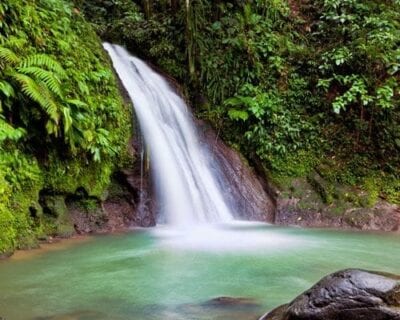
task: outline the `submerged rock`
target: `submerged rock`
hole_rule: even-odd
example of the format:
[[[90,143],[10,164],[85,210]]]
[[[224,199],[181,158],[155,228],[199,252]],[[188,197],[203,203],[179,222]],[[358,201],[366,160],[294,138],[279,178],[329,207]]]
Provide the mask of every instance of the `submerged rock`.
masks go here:
[[[400,320],[400,277],[392,274],[383,273],[353,269],[349,269],[334,273],[322,279],[314,286],[299,296],[289,304],[281,306],[269,313],[263,316],[260,320]]]
[[[244,297],[232,297],[222,296],[207,301],[201,305],[208,307],[255,307],[259,305],[253,299]]]

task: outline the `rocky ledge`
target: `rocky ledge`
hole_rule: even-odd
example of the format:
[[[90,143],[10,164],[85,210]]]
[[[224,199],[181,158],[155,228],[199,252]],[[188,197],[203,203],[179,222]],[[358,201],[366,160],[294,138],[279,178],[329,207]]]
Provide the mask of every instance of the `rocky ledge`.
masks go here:
[[[330,275],[322,279],[314,286],[299,296],[290,303],[279,307],[260,318],[260,320],[400,320],[400,276],[384,273],[353,269],[347,269]]]
[[[276,190],[276,207],[274,223],[280,225],[295,225],[303,227],[332,228],[378,231],[400,231],[400,205],[388,203],[386,199],[382,198],[377,195],[373,196],[360,188],[342,185],[333,185],[319,173],[314,171],[306,178],[294,178],[287,181]]]

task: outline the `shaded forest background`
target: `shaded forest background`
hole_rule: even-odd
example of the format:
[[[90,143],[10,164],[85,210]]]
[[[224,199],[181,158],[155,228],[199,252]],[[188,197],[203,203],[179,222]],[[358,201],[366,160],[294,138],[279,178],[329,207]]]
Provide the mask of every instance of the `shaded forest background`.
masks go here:
[[[184,85],[197,116],[210,121],[223,138],[243,153],[250,161],[259,159],[276,180],[288,176],[305,175],[316,168],[332,182],[356,185],[393,202],[400,203],[400,109],[400,6],[398,1],[317,0],[303,1],[256,0],[250,1],[206,1],[202,0],[182,1],[111,1],[94,0],[77,2],[84,15],[94,26],[98,34],[105,40],[124,44],[133,52],[157,65]]]

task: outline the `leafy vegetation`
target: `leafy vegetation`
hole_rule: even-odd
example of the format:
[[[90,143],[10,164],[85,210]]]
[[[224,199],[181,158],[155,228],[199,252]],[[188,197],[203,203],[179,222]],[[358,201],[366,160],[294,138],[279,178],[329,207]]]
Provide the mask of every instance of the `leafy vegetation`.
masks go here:
[[[186,85],[197,114],[213,123],[226,140],[237,147],[250,159],[261,159],[264,166],[277,178],[305,176],[316,167],[331,184],[341,183],[368,189],[372,179],[379,190],[372,193],[400,204],[400,136],[399,83],[400,5],[398,1],[317,0],[307,1],[266,0],[240,1],[206,1],[202,0],[180,1],[93,1],[86,1],[82,7],[87,17],[94,22],[100,35],[104,38],[123,43],[133,51],[157,64]]]
[[[18,247],[34,246],[36,238],[51,229],[51,220],[44,217],[39,204],[39,193],[43,190],[47,193],[65,194],[74,192],[79,188],[84,188],[89,194],[100,197],[108,185],[111,173],[122,160],[130,133],[130,111],[122,102],[108,59],[104,54],[97,36],[78,11],[68,1],[60,0],[9,0],[0,2],[0,200],[0,254]]]

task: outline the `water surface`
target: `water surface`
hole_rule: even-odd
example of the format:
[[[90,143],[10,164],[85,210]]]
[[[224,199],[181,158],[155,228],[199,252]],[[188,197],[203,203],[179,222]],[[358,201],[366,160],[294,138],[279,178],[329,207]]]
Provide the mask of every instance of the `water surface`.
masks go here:
[[[400,273],[400,236],[395,234],[356,233],[321,230],[309,230],[258,225],[230,228],[220,237],[215,234],[209,237],[205,234],[193,234],[194,241],[186,242],[185,236],[161,229],[152,230],[139,230],[125,234],[94,237],[78,244],[73,244],[57,251],[51,251],[21,259],[12,259],[0,262],[0,317],[10,320],[35,319],[175,319],[256,319],[264,312],[280,304],[288,302],[328,273],[345,268],[353,267]],[[244,304],[236,306],[220,306],[206,301],[221,296],[249,298]]]

